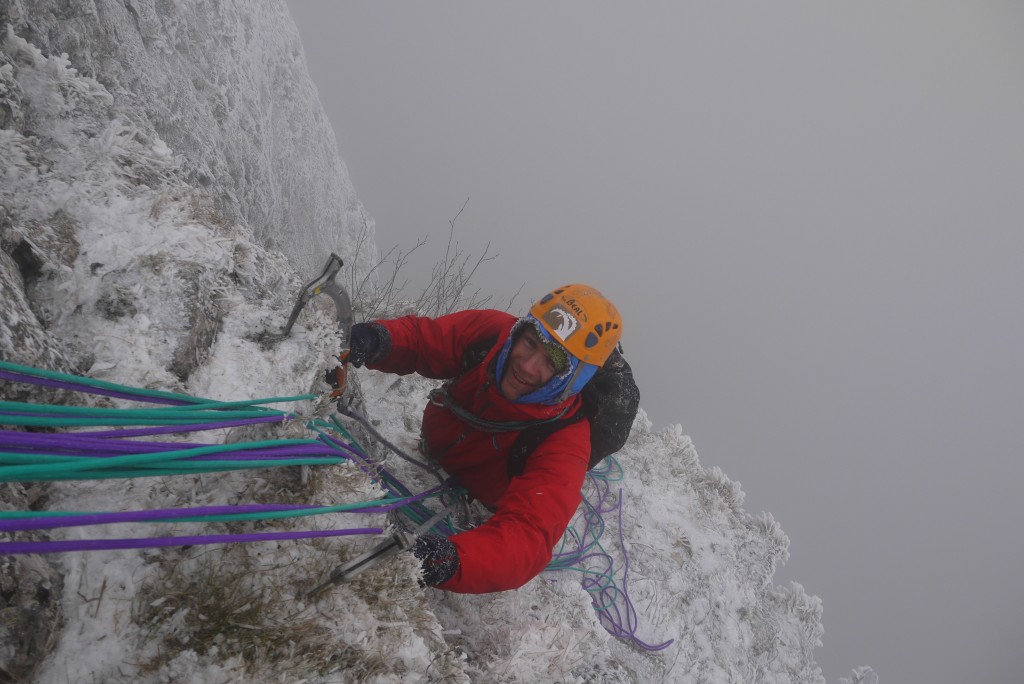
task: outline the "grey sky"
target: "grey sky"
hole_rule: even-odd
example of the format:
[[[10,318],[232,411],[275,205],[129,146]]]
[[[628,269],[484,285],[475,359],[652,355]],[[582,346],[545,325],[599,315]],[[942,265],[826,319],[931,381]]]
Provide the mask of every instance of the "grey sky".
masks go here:
[[[312,73],[360,198],[376,221],[380,248],[432,235],[413,270],[428,269],[443,247],[449,221],[469,197],[456,234],[469,252],[489,242],[500,255],[478,282],[506,297],[526,282],[516,312],[551,287],[573,281],[591,282],[617,302],[626,322],[624,345],[644,393],[642,404],[658,427],[680,422],[706,465],[719,465],[744,487],[749,512],[770,511],[790,536],[792,557],[776,581],[796,580],[825,601],[825,645],[815,653],[830,682],[862,663],[874,666],[885,682],[1009,682],[1024,670],[1019,504],[1024,436],[1024,322],[1020,301],[1024,286],[1024,6],[1017,2],[755,3],[336,3],[291,1]]]

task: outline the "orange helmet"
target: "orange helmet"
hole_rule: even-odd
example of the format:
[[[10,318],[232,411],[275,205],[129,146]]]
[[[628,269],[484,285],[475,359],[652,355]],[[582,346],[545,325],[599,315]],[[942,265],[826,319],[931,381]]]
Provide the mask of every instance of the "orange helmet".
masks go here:
[[[622,333],[622,320],[617,308],[595,288],[582,284],[571,284],[556,289],[543,297],[532,306],[529,313],[542,323],[545,329],[574,356],[585,363],[602,366],[620,341]]]

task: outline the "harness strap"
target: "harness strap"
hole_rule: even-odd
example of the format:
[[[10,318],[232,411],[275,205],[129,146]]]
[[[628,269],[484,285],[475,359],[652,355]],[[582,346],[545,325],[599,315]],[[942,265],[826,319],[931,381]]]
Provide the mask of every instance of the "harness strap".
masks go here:
[[[485,432],[495,433],[521,431],[533,427],[553,423],[562,419],[572,406],[566,406],[555,416],[545,419],[510,421],[491,421],[475,415],[458,404],[451,395],[450,388],[450,383],[446,382],[440,387],[430,392],[430,400],[434,405],[448,409],[458,418],[472,427]]]
[[[549,436],[564,427],[585,418],[585,413],[582,406],[574,415],[564,418],[571,406],[566,406],[555,416],[545,419],[514,421],[490,421],[471,413],[455,401],[451,393],[451,386],[472,369],[480,365],[497,342],[497,336],[478,341],[468,346],[464,352],[460,374],[432,391],[429,396],[432,404],[446,409],[469,426],[478,430],[489,433],[520,432],[510,450],[508,456],[508,475],[510,479],[521,475],[524,471],[527,459],[532,451]]]

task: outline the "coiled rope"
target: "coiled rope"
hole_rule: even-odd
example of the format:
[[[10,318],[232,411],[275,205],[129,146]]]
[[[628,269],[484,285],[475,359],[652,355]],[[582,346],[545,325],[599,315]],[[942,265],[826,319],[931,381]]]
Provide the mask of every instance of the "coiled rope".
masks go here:
[[[637,637],[639,622],[637,612],[628,591],[629,558],[625,545],[622,523],[623,493],[620,488],[616,493],[610,485],[623,479],[623,471],[617,459],[609,456],[602,465],[588,472],[584,487],[582,509],[565,533],[547,569],[551,571],[574,571],[582,574],[581,585],[590,594],[593,606],[603,627],[615,637],[626,640],[644,650],[654,652],[663,650],[671,645],[674,639],[652,645]],[[601,543],[606,527],[604,515],[615,514],[617,518],[618,534],[617,554],[605,548]],[[616,554],[622,559],[621,572],[615,563]]]

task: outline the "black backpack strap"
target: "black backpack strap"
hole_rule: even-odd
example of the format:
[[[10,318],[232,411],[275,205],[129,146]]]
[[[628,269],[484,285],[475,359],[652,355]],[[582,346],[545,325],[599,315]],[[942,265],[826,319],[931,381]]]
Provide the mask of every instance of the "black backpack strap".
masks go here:
[[[509,479],[520,476],[524,472],[527,461],[531,453],[546,439],[559,430],[583,419],[586,415],[582,407],[572,415],[566,418],[529,427],[521,431],[509,451],[508,460],[508,475]]]
[[[619,451],[627,440],[639,407],[640,393],[633,377],[631,369],[618,348],[581,392],[585,412],[591,423],[591,452],[590,469],[594,468],[607,457]]]

